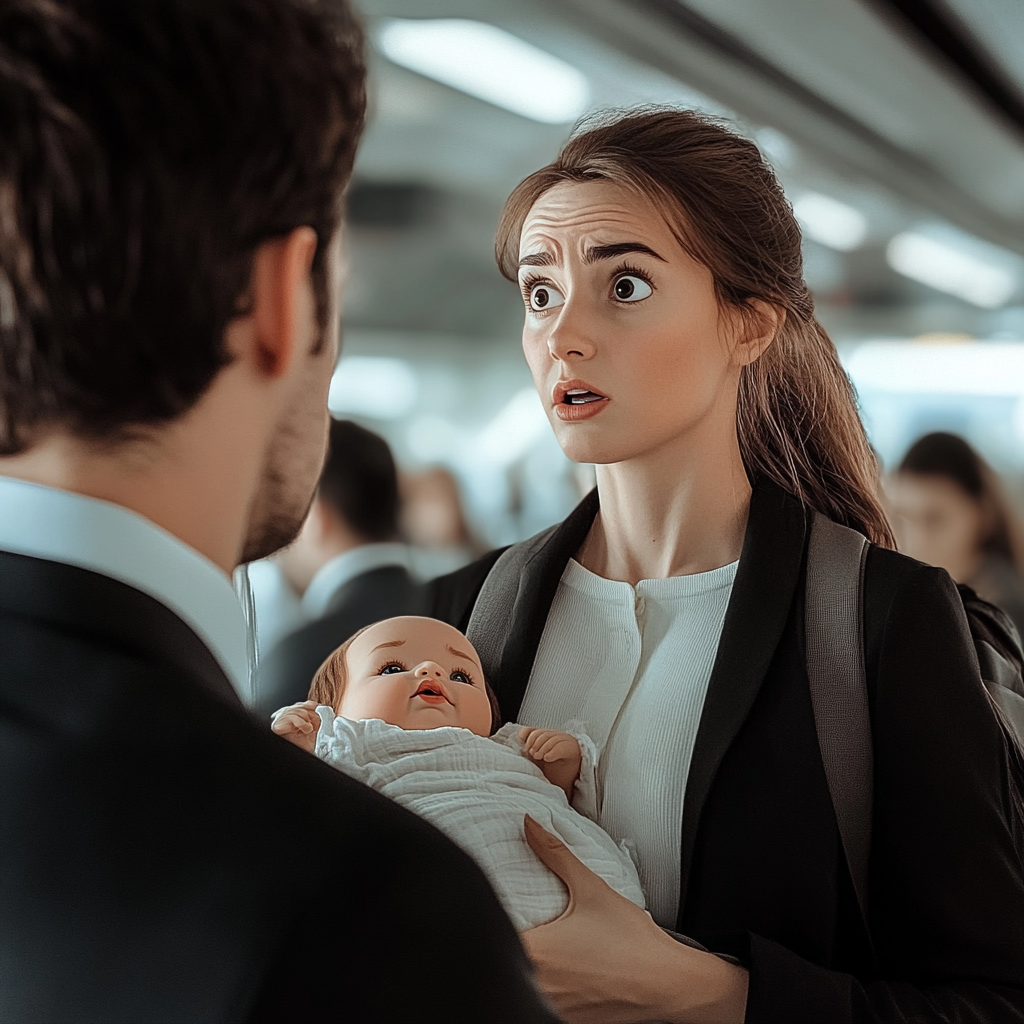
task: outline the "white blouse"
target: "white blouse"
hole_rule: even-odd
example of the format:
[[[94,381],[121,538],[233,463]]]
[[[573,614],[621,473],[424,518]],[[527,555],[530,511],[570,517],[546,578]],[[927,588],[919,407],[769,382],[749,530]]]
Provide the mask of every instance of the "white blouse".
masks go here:
[[[599,577],[571,559],[562,577],[547,620],[518,720],[525,725],[561,730],[571,720],[581,721],[598,748],[599,823],[617,840],[629,840],[636,849],[639,873],[653,918],[660,925],[674,929],[678,909],[683,801],[691,756],[738,562],[699,574],[643,581],[636,586]]]

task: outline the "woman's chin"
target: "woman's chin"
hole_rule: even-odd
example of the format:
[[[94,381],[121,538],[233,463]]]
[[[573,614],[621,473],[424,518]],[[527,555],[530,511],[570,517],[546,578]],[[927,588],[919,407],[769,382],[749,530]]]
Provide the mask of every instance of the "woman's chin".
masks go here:
[[[628,461],[635,453],[620,444],[600,443],[600,439],[566,438],[558,438],[563,452],[570,461],[581,464],[602,465]]]

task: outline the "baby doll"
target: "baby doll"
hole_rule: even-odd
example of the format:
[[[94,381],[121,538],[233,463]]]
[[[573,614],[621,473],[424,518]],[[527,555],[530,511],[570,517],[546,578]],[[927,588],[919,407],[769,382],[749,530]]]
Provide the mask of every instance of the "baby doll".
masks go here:
[[[555,919],[568,905],[565,887],[535,856],[524,839],[523,820],[527,813],[561,840],[612,887],[642,908],[645,902],[633,860],[595,822],[572,808],[596,814],[595,751],[587,735],[506,725],[490,736],[498,711],[474,649],[463,633],[438,620],[409,616],[380,621],[356,634],[327,659],[315,676],[308,701],[279,710],[274,716],[272,730],[431,821],[477,860],[486,873],[517,928],[528,928]]]

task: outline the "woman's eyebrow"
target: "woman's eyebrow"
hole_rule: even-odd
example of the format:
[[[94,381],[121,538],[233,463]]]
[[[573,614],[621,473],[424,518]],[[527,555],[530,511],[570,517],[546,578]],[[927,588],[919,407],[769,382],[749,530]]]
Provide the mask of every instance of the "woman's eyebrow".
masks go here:
[[[547,252],[539,252],[520,257],[519,262],[519,267],[528,266],[549,266],[554,264],[555,260],[553,255]]]
[[[379,644],[372,649],[371,653],[383,648],[389,648],[401,646],[405,644],[405,640],[400,639],[384,642]]]
[[[587,249],[584,255],[584,262],[590,264],[603,260],[612,259],[630,253],[639,253],[648,255],[662,262],[667,262],[663,257],[646,244],[636,241],[620,242],[593,246]]]

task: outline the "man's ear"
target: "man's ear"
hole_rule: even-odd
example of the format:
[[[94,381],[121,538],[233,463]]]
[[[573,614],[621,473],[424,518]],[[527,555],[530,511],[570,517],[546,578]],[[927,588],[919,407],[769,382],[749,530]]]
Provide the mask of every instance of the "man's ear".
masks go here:
[[[735,338],[734,356],[737,364],[741,366],[755,362],[774,341],[786,321],[786,309],[759,299],[751,298],[745,301],[746,309],[736,311],[739,318],[739,323]]]
[[[296,353],[304,353],[313,347],[316,331],[316,306],[310,272],[318,241],[316,233],[310,226],[300,226],[282,238],[269,240],[258,247],[254,256],[249,294],[253,355],[261,371],[272,377],[284,376],[293,364]]]

